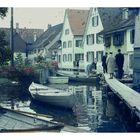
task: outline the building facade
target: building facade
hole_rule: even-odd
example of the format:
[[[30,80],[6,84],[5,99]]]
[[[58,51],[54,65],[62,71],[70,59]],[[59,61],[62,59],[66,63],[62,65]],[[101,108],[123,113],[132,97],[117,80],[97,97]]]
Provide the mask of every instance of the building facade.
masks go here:
[[[78,60],[79,61],[79,65],[80,69],[84,69],[84,48],[82,47],[82,43],[84,31],[88,15],[89,10],[81,10],[71,9],[67,9],[65,12],[63,27],[61,36],[60,41],[61,39],[61,64],[58,64],[64,69],[73,69],[77,66],[75,66],[75,62]]]
[[[124,67],[123,67],[125,75],[126,74],[132,74],[133,72],[133,56],[134,48],[133,50],[134,42],[134,33],[135,35],[134,24],[135,20],[133,15],[130,13],[129,13],[127,8],[121,8],[121,13],[118,14],[119,19],[116,24],[114,24],[110,30],[108,30],[104,31],[105,43],[105,49],[109,54],[109,52],[113,52],[114,56],[117,54],[118,49],[121,49],[121,51],[124,55]]]
[[[96,61],[97,63],[97,70],[102,71],[102,65],[101,60],[103,55],[104,49],[103,37],[104,36],[100,35],[97,34],[103,30],[103,26],[102,23],[98,9],[99,8],[90,8],[90,9],[89,13],[88,18],[85,29],[83,41],[84,55],[84,64],[85,70],[87,65],[93,63],[91,62]]]

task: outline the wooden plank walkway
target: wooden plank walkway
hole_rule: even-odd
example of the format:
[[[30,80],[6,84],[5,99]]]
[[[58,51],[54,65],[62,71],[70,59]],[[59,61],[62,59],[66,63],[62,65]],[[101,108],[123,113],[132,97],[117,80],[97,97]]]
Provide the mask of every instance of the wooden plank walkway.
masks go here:
[[[111,90],[125,103],[126,103],[129,108],[134,111],[139,118],[140,118],[140,93],[139,93],[125,85],[119,81],[115,78],[111,79],[109,79],[109,74],[104,74],[105,79]]]

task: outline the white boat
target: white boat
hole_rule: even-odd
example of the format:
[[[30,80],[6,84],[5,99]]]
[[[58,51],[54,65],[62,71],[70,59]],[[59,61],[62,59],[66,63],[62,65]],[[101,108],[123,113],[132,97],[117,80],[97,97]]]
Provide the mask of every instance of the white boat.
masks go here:
[[[64,84],[68,83],[69,79],[69,77],[66,77],[62,76],[64,77],[60,76],[59,77],[57,76],[49,76],[48,79],[49,83],[56,84]]]
[[[75,99],[73,93],[71,92],[66,92],[66,91],[53,88],[45,86],[40,84],[37,84],[33,82],[32,83],[29,88],[29,90],[33,99],[43,102],[47,103],[52,105],[59,106],[67,108],[71,108],[73,107],[75,103]]]

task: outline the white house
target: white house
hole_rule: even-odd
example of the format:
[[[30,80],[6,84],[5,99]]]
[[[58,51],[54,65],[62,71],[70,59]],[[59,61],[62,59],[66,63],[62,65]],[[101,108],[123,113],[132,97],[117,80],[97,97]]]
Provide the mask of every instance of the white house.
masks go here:
[[[70,9],[66,9],[64,19],[62,32],[61,36],[61,40],[60,38],[62,44],[61,49],[61,65],[60,63],[61,68],[66,69],[74,68],[75,66],[74,62],[78,59],[80,60],[79,64],[81,69],[84,69],[84,50],[82,46],[82,43],[84,31],[88,15],[89,10],[84,10]]]
[[[129,12],[128,9],[129,8],[119,8],[119,11],[116,15],[116,17],[113,13],[113,17],[115,22],[112,25],[109,21],[108,26],[108,28],[105,28],[103,32],[105,40],[105,48],[107,52],[108,52],[112,51],[115,57],[118,49],[122,49],[121,50],[124,55],[124,67],[123,67],[125,75],[126,74],[132,74],[133,72],[133,54],[134,48],[133,50],[134,43],[134,39],[135,29],[134,31],[135,23],[135,18],[133,14],[134,13]],[[118,8],[113,8],[117,10]]]
[[[30,51],[29,59],[32,60],[33,63],[35,63],[35,59],[39,56],[43,57],[46,61],[53,59],[54,55],[56,55],[52,50],[51,52],[51,48],[57,45],[57,47],[61,46],[60,45],[60,43],[57,42],[60,40],[60,37],[63,25],[62,23],[54,26],[49,25],[47,30],[35,41],[33,45],[31,50]],[[58,45],[59,44],[59,46]]]
[[[85,70],[87,65],[92,63],[93,61],[97,61],[97,67],[98,71],[99,69],[101,70],[102,68],[101,63],[101,59],[103,55],[104,49],[103,37],[104,36],[100,35],[97,34],[103,30],[102,20],[101,22],[100,14],[98,10],[98,8],[90,8],[90,9],[87,22],[85,29],[83,41],[83,45],[82,43],[84,50],[84,64]]]

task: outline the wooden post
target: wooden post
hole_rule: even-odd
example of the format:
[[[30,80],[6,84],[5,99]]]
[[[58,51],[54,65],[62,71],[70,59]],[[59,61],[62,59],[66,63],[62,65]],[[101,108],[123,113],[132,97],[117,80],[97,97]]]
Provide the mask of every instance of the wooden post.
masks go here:
[[[10,43],[11,55],[12,55],[11,58],[11,66],[14,67],[14,41],[13,28],[13,8],[11,8],[11,26],[10,33],[11,31],[10,38]]]

